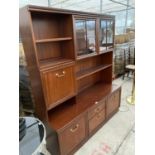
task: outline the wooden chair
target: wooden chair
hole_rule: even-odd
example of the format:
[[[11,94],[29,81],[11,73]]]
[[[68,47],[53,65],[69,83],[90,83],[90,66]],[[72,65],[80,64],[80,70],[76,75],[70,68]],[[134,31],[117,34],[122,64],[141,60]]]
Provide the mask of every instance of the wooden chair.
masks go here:
[[[123,81],[126,74],[127,72],[127,77],[129,77],[129,73],[132,73],[132,75],[135,71],[135,46],[134,49],[134,54],[133,52],[134,55],[132,59],[131,56],[131,49],[130,48],[132,47],[129,47],[128,50],[125,50],[124,48],[124,68],[123,79]],[[134,59],[133,60],[133,61],[130,60]]]

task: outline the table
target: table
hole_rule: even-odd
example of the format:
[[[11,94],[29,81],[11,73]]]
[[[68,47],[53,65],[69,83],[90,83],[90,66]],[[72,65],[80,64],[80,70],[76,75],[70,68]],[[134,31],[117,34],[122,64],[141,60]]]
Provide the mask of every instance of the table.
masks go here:
[[[25,129],[23,123],[23,129],[21,129],[21,125],[19,129],[21,132],[21,130],[26,131],[24,137],[20,139],[19,144],[19,155],[52,155],[47,151],[46,146],[46,132],[44,124],[38,119],[33,117],[21,117],[18,119],[24,119],[25,121]]]

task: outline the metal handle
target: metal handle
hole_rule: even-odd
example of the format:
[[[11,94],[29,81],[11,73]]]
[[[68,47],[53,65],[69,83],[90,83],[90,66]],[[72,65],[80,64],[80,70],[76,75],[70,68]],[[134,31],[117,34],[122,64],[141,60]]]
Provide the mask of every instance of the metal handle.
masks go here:
[[[78,124],[77,123],[75,127],[70,129],[71,132],[74,132],[78,129],[79,125],[80,124]]]
[[[57,78],[58,77],[59,78],[65,76],[66,72],[64,71],[62,71],[62,74],[57,73],[55,74]]]
[[[96,106],[99,102],[97,101],[95,102]]]

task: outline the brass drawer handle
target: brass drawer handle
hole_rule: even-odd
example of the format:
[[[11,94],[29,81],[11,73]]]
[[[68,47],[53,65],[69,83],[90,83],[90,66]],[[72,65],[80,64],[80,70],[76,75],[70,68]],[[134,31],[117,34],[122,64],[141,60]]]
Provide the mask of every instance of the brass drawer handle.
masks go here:
[[[66,72],[64,71],[62,71],[62,74],[57,73],[55,74],[57,78],[58,77],[59,78],[65,76]]]
[[[80,124],[78,124],[77,123],[75,127],[70,129],[71,132],[74,132],[78,129],[79,125]]]
[[[97,101],[95,102],[96,106],[99,102]]]

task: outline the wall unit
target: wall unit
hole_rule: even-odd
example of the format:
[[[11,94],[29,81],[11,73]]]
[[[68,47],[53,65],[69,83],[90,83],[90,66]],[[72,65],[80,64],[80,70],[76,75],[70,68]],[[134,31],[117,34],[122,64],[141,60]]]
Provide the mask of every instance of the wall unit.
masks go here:
[[[47,128],[47,133],[54,131],[56,134],[58,142],[58,151],[53,151],[52,144],[47,147],[55,155],[59,154],[64,155],[72,154],[110,118],[118,110],[120,103],[121,87],[112,84],[112,62],[114,41],[114,28],[115,20],[114,16],[63,10],[51,8],[34,6],[30,5],[20,9],[20,31],[28,66],[27,66],[30,76],[32,91],[34,99],[36,116],[40,118],[43,121]],[[50,139],[47,135],[47,140],[50,144]]]

